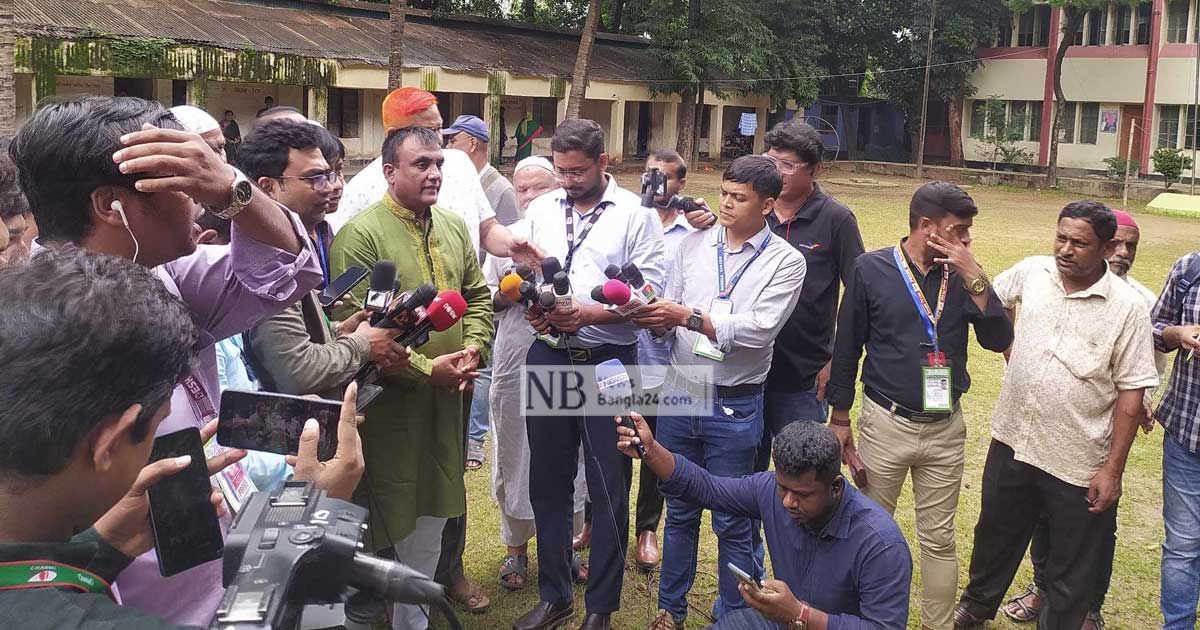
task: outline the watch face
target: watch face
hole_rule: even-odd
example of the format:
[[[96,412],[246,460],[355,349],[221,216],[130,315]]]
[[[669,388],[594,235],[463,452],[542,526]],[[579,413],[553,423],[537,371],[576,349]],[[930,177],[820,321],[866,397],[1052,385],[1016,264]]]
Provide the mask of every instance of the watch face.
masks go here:
[[[253,189],[252,185],[248,179],[240,179],[235,183],[234,190],[234,201],[239,205],[245,205],[249,203],[252,197]]]

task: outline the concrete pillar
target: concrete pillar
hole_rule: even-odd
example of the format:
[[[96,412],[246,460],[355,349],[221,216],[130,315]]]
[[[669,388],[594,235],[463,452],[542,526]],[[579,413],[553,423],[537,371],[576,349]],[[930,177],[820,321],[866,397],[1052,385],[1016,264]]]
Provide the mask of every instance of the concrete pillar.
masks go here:
[[[621,98],[612,102],[611,109],[609,131],[607,140],[610,162],[619,163],[623,161],[625,134],[625,111],[626,101]]]
[[[500,133],[501,127],[500,112],[502,96],[484,95],[482,108],[485,121],[488,126],[490,139],[489,146],[489,162],[495,165],[501,164],[501,142]]]
[[[463,94],[456,92],[451,94],[451,110],[448,114],[448,120],[452,122],[456,118],[463,113]]]
[[[328,103],[329,91],[327,87],[321,86],[307,87],[307,110],[304,115],[311,120],[318,122],[323,126],[328,126]]]
[[[667,102],[663,108],[663,122],[662,126],[664,134],[661,147],[673,150],[678,146],[678,116],[680,105],[678,102]]]
[[[638,151],[638,129],[640,125],[640,103],[636,102],[627,102],[624,139],[625,139],[625,146],[629,148],[631,154],[636,155]]]
[[[187,103],[206,110],[208,89],[206,76],[197,74],[196,78],[188,82],[187,87]]]
[[[559,97],[557,104],[556,122],[559,123],[563,122],[566,118],[568,98],[566,97]]]
[[[765,150],[765,134],[767,130],[768,118],[768,113],[766,104],[756,108],[757,122],[757,126],[754,139],[753,150],[755,154],[762,154]]]
[[[725,107],[723,104],[717,104],[712,106],[710,117],[710,126],[708,139],[709,143],[709,159],[719,163],[721,160],[721,153],[723,145],[724,130],[723,125],[724,121]]]

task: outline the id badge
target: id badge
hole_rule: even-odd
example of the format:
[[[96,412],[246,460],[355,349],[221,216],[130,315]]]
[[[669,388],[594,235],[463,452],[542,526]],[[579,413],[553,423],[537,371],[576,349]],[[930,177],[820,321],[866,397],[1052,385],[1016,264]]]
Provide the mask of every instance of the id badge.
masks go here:
[[[705,334],[699,334],[692,350],[696,355],[716,361],[723,361],[725,354],[714,346],[710,339]],[[710,305],[709,315],[727,315],[732,314],[733,308],[732,300],[720,298],[714,298]]]
[[[952,385],[951,367],[943,366],[934,367],[928,366],[921,366],[923,398],[923,410],[927,412],[952,412],[951,397]]]
[[[540,340],[550,347],[556,349],[561,348],[561,341],[560,337],[556,335],[552,337],[547,335],[539,334],[535,337]]]
[[[236,515],[242,507],[258,489],[239,461],[227,467],[216,475],[217,485],[232,513]],[[215,436],[204,445],[205,455],[210,458],[221,454],[230,449],[218,445]]]

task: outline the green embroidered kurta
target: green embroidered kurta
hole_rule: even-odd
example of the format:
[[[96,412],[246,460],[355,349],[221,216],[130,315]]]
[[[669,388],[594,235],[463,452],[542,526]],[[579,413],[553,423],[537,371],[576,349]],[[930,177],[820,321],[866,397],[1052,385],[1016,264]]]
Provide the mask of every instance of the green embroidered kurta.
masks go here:
[[[395,261],[399,284],[405,291],[430,282],[440,290],[457,289],[469,304],[463,319],[448,331],[431,333],[429,342],[416,349],[411,358],[412,367],[383,381],[384,391],[368,409],[365,422],[360,428],[367,471],[354,499],[371,511],[370,543],[376,551],[402,539],[413,531],[417,516],[456,517],[465,513],[463,395],[457,391],[433,387],[428,381],[433,358],[474,344],[481,349],[485,363],[493,334],[492,300],[463,219],[438,207],[431,208],[431,218],[422,222],[388,195],[354,218],[337,233],[329,258],[334,278],[355,264],[369,269],[379,260]],[[352,293],[356,303],[362,305],[368,285],[364,283]],[[340,315],[347,316],[356,308],[348,306]]]

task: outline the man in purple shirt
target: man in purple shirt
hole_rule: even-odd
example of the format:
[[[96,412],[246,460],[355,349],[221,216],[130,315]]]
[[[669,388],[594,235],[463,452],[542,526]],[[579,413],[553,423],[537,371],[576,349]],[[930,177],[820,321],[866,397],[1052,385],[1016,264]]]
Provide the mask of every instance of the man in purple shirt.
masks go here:
[[[199,332],[192,365],[171,394],[171,414],[158,426],[157,435],[202,425],[215,414],[218,387],[214,341],[238,334],[287,307],[322,281],[321,269],[298,219],[220,159],[198,135],[185,132],[171,114],[158,103],[135,98],[84,96],[45,105],[22,127],[9,149],[40,227],[39,248],[75,247],[128,258],[151,269],[169,291],[183,299]],[[219,560],[167,578],[160,577],[153,552],[141,556],[122,574],[117,586],[124,603],[178,624],[208,625],[223,593]],[[197,246],[201,208],[233,221],[230,246]]]
[[[660,481],[662,494],[734,516],[761,520],[776,579],[762,581],[761,586],[742,582],[739,589],[749,607],[724,614],[713,628],[720,630],[779,630],[781,625],[789,630],[891,630],[907,626],[912,559],[903,534],[887,512],[847,483],[840,473],[842,448],[833,432],[819,423],[798,422],[787,425],[773,440],[774,470],[737,478],[717,477],[681,455],[674,455],[657,443],[641,415],[632,414],[638,436],[617,418],[617,449],[635,458],[635,445],[644,445],[644,460]],[[738,567],[743,572],[750,575],[751,567]]]

